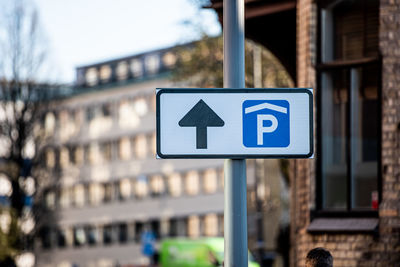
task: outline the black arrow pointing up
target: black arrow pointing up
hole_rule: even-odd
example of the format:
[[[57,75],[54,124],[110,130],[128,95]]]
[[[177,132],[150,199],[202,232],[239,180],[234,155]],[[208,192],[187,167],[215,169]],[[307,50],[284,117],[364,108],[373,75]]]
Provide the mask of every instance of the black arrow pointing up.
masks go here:
[[[196,149],[207,149],[207,127],[220,127],[224,126],[224,121],[205,103],[202,99],[178,122],[179,126],[184,127],[196,127]]]

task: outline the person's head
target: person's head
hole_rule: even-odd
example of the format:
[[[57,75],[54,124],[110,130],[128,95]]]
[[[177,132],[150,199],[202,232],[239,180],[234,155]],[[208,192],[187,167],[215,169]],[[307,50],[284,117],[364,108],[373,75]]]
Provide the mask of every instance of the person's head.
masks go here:
[[[308,252],[306,259],[306,267],[333,267],[333,258],[330,252],[327,250],[323,248],[314,248]]]

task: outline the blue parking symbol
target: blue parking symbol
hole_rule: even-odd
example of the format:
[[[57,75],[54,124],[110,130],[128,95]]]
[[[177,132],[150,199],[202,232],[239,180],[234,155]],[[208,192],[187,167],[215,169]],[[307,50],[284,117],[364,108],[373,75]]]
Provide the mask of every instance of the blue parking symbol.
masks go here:
[[[245,147],[287,147],[290,143],[290,139],[289,102],[285,100],[247,100],[242,103],[243,115],[243,143]]]

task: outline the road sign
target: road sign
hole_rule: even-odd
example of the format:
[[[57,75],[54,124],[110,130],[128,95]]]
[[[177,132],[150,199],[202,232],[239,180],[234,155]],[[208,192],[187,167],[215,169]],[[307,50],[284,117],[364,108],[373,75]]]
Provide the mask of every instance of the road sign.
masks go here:
[[[190,89],[157,89],[157,155],[162,158],[304,158],[311,157],[313,153],[313,97],[311,89],[206,89],[194,88]]]
[[[142,254],[149,257],[153,256],[155,252],[154,244],[155,242],[155,237],[152,231],[148,230],[147,230],[143,232],[141,238],[142,250]]]
[[[245,147],[288,147],[290,143],[289,102],[285,100],[247,100],[243,102],[243,142]]]

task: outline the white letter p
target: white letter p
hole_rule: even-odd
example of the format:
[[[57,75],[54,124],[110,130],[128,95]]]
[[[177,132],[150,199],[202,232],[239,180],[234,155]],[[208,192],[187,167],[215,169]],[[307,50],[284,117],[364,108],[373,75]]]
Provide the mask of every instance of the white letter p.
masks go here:
[[[270,133],[275,131],[278,126],[278,122],[275,116],[267,114],[258,114],[257,117],[257,145],[263,145],[263,134],[266,133]],[[265,121],[271,121],[271,125],[267,127],[264,127],[263,122]]]

